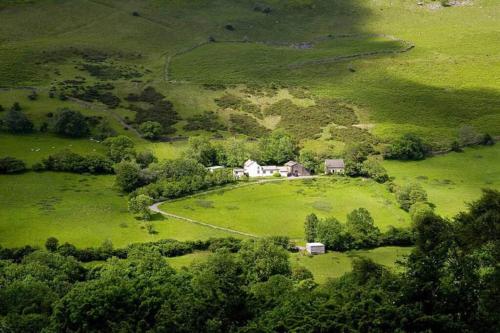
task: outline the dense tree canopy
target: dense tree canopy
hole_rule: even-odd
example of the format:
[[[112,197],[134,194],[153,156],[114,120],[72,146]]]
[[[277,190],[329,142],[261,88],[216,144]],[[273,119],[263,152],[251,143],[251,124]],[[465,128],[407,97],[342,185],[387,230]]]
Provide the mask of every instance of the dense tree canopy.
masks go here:
[[[291,267],[284,238],[239,240],[213,240],[211,254],[207,260],[177,271],[171,268],[162,256],[185,253],[187,244],[173,241],[161,241],[149,244],[136,244],[128,248],[126,259],[110,258],[115,252],[110,244],[104,244],[98,249],[110,259],[93,268],[84,268],[74,257],[79,251],[67,244],[59,245],[55,238],[47,243],[51,252],[28,250],[15,253],[15,260],[0,260],[0,328],[7,332],[229,332],[478,332],[495,333],[500,327],[499,300],[500,254],[500,191],[486,190],[481,199],[471,204],[468,210],[450,221],[442,218],[429,211],[414,218],[415,248],[397,271],[390,271],[368,259],[355,259],[351,272],[320,286],[313,282],[311,272],[301,267]],[[371,224],[371,217],[359,208],[349,215],[348,222],[357,226],[352,231],[364,233]],[[324,223],[325,231],[318,225],[318,237],[333,235],[333,229],[342,231],[341,222],[331,219]],[[203,242],[193,242],[189,248],[201,248]],[[1,250],[0,254],[14,256],[14,251]]]
[[[270,135],[261,139],[259,146],[261,155],[260,160],[263,163],[268,164],[272,164],[281,165],[297,157],[298,148],[294,139],[289,135],[282,131],[275,131]]]

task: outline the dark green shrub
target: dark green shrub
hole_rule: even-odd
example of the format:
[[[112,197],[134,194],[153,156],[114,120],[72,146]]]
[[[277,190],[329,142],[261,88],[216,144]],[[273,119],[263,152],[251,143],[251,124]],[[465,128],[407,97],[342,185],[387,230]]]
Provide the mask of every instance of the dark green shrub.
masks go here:
[[[16,108],[12,108],[5,116],[3,119],[3,125],[7,131],[16,134],[26,133],[30,133],[33,131],[34,125],[30,120],[20,109]]]
[[[84,137],[90,134],[90,129],[86,119],[79,111],[75,111],[68,109],[63,109],[58,111],[55,117],[55,122],[53,128],[54,132],[60,135],[71,137]]]
[[[24,172],[26,169],[26,164],[21,160],[11,157],[3,157],[5,158],[0,158],[0,174],[10,174]]]
[[[113,173],[112,161],[104,156],[94,154],[83,156],[72,152],[68,150],[64,150],[57,153],[50,155],[42,160],[41,164],[38,164],[33,168],[37,171],[47,170],[48,171],[55,171],[79,173],[104,174],[109,174]]]
[[[421,138],[413,134],[405,134],[400,138],[395,141],[388,149],[384,156],[384,157],[388,159],[403,160],[421,160],[425,158],[429,152],[428,146],[423,142]]]

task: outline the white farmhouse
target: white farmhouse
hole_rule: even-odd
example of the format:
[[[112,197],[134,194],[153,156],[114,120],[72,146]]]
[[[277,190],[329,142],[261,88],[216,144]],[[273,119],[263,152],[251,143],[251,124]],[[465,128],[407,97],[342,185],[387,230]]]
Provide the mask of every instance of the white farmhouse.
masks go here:
[[[259,165],[256,161],[251,160],[247,160],[244,165],[244,173],[250,177],[268,177],[272,176],[277,173],[279,173],[281,177],[288,177],[288,168],[284,167],[274,166],[263,166]]]
[[[325,252],[325,245],[321,243],[307,243],[306,246],[306,251],[311,254],[324,254]]]
[[[259,177],[263,176],[263,171],[261,166],[255,161],[251,160],[247,160],[244,164],[244,167],[243,167],[245,174],[249,176],[250,177]]]

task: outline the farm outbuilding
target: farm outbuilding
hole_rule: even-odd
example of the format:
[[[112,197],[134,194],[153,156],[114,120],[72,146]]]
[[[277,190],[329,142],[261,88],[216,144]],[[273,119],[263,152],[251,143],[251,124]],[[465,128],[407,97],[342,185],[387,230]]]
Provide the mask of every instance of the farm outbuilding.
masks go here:
[[[288,171],[288,175],[291,176],[297,177],[302,176],[309,176],[311,175],[309,171],[301,164],[297,162],[293,161],[290,161],[285,164],[285,166]]]
[[[317,243],[307,243],[306,246],[306,251],[311,254],[324,254],[325,252],[325,245],[321,243]]]
[[[325,169],[324,167],[325,174],[343,174],[345,169],[345,164],[343,159],[328,159],[326,160],[325,161]]]

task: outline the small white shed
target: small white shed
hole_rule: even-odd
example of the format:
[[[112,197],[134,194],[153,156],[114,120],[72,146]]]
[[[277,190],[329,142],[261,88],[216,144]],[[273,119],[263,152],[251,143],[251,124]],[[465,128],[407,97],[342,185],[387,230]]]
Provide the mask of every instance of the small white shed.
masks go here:
[[[306,246],[306,251],[311,254],[324,254],[325,252],[325,245],[321,243],[307,243]]]

